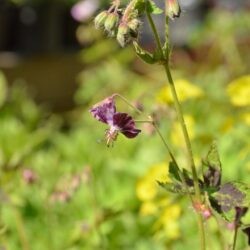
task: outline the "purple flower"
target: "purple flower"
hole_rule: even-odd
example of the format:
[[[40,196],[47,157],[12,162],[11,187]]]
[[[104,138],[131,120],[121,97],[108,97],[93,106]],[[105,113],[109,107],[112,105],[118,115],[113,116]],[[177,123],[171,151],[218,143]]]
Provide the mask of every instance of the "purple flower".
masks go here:
[[[124,113],[116,112],[115,102],[113,97],[109,97],[100,102],[93,106],[93,107],[90,111],[93,116],[99,121],[100,121],[109,125],[109,129],[107,129],[105,135],[107,142],[108,146],[113,144],[113,143],[117,138],[119,132],[123,134],[128,138],[132,138],[136,137],[141,130],[140,130],[135,127],[135,123],[131,116],[126,113]]]
[[[27,184],[33,184],[36,180],[37,182],[38,177],[34,171],[30,169],[24,169],[22,173],[23,179]]]

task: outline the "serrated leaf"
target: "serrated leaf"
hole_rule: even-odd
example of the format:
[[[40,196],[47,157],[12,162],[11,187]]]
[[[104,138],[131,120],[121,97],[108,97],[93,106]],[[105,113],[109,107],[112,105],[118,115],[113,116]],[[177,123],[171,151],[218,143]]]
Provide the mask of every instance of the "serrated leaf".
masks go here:
[[[184,168],[183,171],[183,175],[185,179],[187,185],[189,186],[193,186],[194,184],[193,183],[193,179],[191,178],[191,174],[188,170]]]
[[[183,195],[189,193],[194,194],[194,190],[193,187],[190,187],[188,191],[186,189],[182,184],[178,184],[174,183],[163,182],[157,181],[158,184],[167,191],[173,193],[177,194],[181,194]]]
[[[215,168],[220,168],[221,170],[221,164],[218,151],[216,142],[213,142],[211,146],[207,155],[206,160],[207,164],[209,164],[211,166]]]
[[[203,160],[202,168],[204,183],[206,187],[219,187],[221,182],[221,164],[217,147],[216,143],[214,142],[211,146],[205,160]]]
[[[182,180],[181,175],[184,177],[186,184],[189,187],[193,187],[193,181],[191,177],[191,173],[188,170],[184,169],[181,171],[179,167],[174,162],[170,162],[169,165],[169,174],[173,177],[173,181],[181,182],[182,184]]]
[[[231,221],[234,220],[235,216],[235,210],[237,207],[240,208],[249,207],[250,203],[250,189],[247,185],[243,183],[234,182],[230,182],[221,186],[219,190],[210,196],[210,200],[211,206],[227,220]]]
[[[169,164],[169,173],[172,178],[177,181],[181,182],[180,171],[179,167],[175,164],[177,163],[171,161]]]
[[[236,207],[235,210],[236,211],[235,215],[235,219],[234,224],[240,226],[241,224],[241,219],[247,212],[248,211],[248,207]]]
[[[162,14],[163,12],[163,10],[158,7],[154,2],[155,1],[149,0],[146,2],[146,5],[147,11],[151,13],[156,15],[158,14]]]
[[[152,64],[156,63],[156,61],[153,55],[140,47],[138,43],[134,41],[133,43],[136,54],[142,59],[145,63]]]

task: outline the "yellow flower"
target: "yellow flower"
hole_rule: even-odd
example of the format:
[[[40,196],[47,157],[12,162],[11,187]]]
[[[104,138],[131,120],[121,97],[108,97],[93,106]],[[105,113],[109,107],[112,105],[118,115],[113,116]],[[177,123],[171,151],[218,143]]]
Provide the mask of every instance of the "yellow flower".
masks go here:
[[[227,87],[227,92],[230,98],[230,101],[236,106],[246,106],[250,105],[250,75],[245,75],[231,82]]]
[[[203,93],[202,89],[201,89],[188,81],[184,79],[176,79],[175,82],[176,89],[180,103],[188,99],[200,97],[204,94]],[[157,100],[162,103],[172,103],[173,101],[169,85],[167,85],[160,90],[158,95],[157,96]]]
[[[225,133],[229,131],[233,128],[234,122],[234,121],[233,117],[227,117],[223,123],[221,127],[221,131]]]
[[[181,209],[179,205],[176,204],[169,206],[167,208],[166,207],[162,214],[160,218],[161,225],[162,224],[166,224],[170,222],[171,220],[175,220],[179,218],[181,213]]]
[[[250,113],[248,112],[249,113],[245,113],[241,115],[241,119],[249,126],[250,126]]]
[[[140,215],[145,216],[155,215],[158,219],[156,221],[154,225],[155,235],[157,237],[163,237],[172,240],[179,238],[180,234],[178,219],[181,213],[181,209],[179,205],[175,204],[170,204],[170,200],[166,192],[164,197],[156,194],[159,189],[158,184],[157,185],[156,180],[163,182],[169,182],[171,181],[168,175],[168,164],[164,162],[162,163],[156,164],[151,167],[142,178],[139,179],[136,186],[136,192],[137,196],[142,202],[140,209]]]
[[[140,208],[140,215],[144,216],[153,215],[157,213],[158,209],[158,208],[155,202],[147,201],[145,202],[143,202]]]
[[[165,224],[163,228],[164,231],[166,235],[166,237],[172,240],[174,240],[180,237],[180,230],[178,222],[176,221],[171,220],[171,221],[168,222],[170,223]]]
[[[161,163],[159,164],[153,165],[148,171],[145,176],[144,176],[138,180],[136,187],[136,193],[138,198],[142,201],[148,201],[153,199],[156,197],[158,188],[158,183],[157,185],[156,181],[166,182],[170,180],[168,176],[168,165],[165,163]]]
[[[178,121],[175,121],[173,125],[171,131],[171,139],[174,144],[178,146],[182,146],[186,144],[185,143],[182,131],[180,125]],[[184,118],[188,131],[190,139],[193,139],[195,136],[194,124],[195,124],[193,117],[189,115],[185,115]]]
[[[179,237],[180,235],[180,231],[178,223],[178,220],[181,214],[181,209],[179,205],[175,204],[174,204],[165,208],[155,226],[157,230],[162,229],[164,231],[168,239],[175,239]]]
[[[155,197],[157,193],[157,187],[155,181],[156,180],[151,180],[151,178],[143,177],[137,182],[136,189],[136,193],[138,198],[142,201],[149,201],[155,198]]]

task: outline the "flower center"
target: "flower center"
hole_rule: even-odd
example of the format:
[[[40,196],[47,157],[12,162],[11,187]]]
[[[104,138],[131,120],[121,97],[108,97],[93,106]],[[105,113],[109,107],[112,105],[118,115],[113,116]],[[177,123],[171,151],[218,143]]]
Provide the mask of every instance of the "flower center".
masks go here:
[[[113,142],[116,141],[118,135],[119,129],[117,127],[113,126],[112,126],[108,129],[107,129],[105,133],[106,143],[108,147],[111,146],[113,146]]]

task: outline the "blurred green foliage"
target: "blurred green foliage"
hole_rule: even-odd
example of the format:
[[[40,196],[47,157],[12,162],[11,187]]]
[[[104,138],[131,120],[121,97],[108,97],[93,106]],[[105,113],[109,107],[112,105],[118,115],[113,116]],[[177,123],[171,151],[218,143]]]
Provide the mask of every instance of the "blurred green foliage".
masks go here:
[[[169,160],[160,140],[150,127],[141,125],[143,132],[137,139],[129,140],[120,135],[113,148],[107,148],[104,141],[105,125],[97,122],[90,116],[88,109],[95,103],[116,92],[121,93],[135,104],[142,105],[145,116],[152,114],[157,118],[162,133],[170,142],[179,162],[186,168],[186,160],[180,133],[176,125],[176,117],[173,105],[166,97],[162,98],[162,90],[167,91],[163,72],[155,65],[151,70],[134,58],[132,50],[128,48],[121,51],[112,40],[105,41],[100,38],[78,54],[87,65],[86,69],[77,76],[79,88],[75,95],[76,108],[64,115],[53,114],[37,105],[28,95],[23,85],[8,86],[4,75],[0,74],[0,225],[0,247],[13,250],[34,250],[121,249],[150,250],[177,249],[195,249],[199,243],[193,209],[188,205],[187,200],[176,196],[169,196],[157,185],[158,169],[162,169]],[[192,135],[192,142],[197,166],[201,166],[201,159],[205,156],[211,142],[217,139],[222,164],[224,181],[233,180],[249,182],[250,163],[249,154],[249,110],[249,102],[237,107],[233,101],[234,93],[244,93],[250,89],[249,75],[245,76],[243,85],[240,76],[247,73],[243,70],[235,72],[229,65],[210,65],[208,61],[196,62],[189,60],[186,66],[174,71],[174,78],[181,83],[188,82],[188,88],[183,88],[182,106],[189,121],[188,125]],[[232,238],[232,232],[227,227],[226,222],[221,222],[221,228],[217,228],[215,218],[206,222],[207,235],[209,235],[210,249],[218,250]],[[118,109],[135,115],[135,112],[125,105],[122,101],[118,101]],[[246,239],[239,234],[238,249],[246,249]],[[233,79],[236,87],[244,90],[231,93],[228,89]],[[151,198],[139,196],[142,187],[143,194],[152,194]],[[250,63],[241,57],[242,63],[246,66]],[[150,209],[142,210],[145,205],[150,205]],[[197,95],[197,87],[202,95]],[[249,214],[245,219],[249,224]],[[27,169],[31,175],[27,176]],[[240,53],[242,48],[237,47]]]

